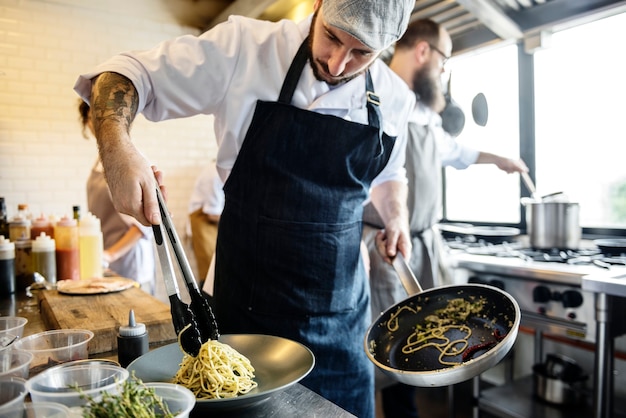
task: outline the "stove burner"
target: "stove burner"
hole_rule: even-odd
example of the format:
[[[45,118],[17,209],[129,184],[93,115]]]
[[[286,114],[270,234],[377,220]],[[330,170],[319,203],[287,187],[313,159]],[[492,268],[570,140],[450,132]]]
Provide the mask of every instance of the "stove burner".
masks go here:
[[[469,254],[500,257],[507,258],[519,258],[527,261],[531,261],[566,264],[573,265],[594,265],[601,268],[610,269],[613,265],[626,266],[626,255],[622,254],[620,255],[604,252],[597,248],[571,249],[539,249],[527,247],[523,247],[522,243],[518,241],[508,242],[504,240],[493,242],[482,239],[477,239],[473,236],[467,236],[463,237],[457,236],[452,239],[446,240],[446,244],[450,249],[461,250]]]

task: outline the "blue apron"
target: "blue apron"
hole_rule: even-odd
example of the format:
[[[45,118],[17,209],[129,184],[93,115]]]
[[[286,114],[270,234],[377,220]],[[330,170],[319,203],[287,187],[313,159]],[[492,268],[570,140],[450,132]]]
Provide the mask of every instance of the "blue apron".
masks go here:
[[[373,367],[364,353],[363,340],[370,321],[369,289],[360,253],[362,207],[372,180],[387,164],[395,139],[382,133],[380,112],[369,72],[366,73],[369,126],[294,107],[290,104],[301,73],[308,59],[307,43],[305,39],[290,67],[277,102],[257,101],[252,121],[225,187],[225,206],[220,219],[216,255],[214,296],[216,316],[222,333],[256,333],[280,336],[300,342],[310,348],[316,357],[315,369],[301,383],[360,418],[374,417]]]

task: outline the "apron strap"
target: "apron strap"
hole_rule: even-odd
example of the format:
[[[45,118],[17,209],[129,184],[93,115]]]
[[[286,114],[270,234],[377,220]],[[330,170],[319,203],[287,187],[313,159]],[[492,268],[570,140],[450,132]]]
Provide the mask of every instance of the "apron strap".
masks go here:
[[[366,72],[366,94],[369,125],[379,130],[378,140],[379,139],[378,153],[375,157],[380,157],[383,153],[384,150],[382,141],[383,133],[382,125],[380,122],[382,118],[381,112],[379,107],[380,105],[380,98],[374,91],[373,83],[369,69]]]
[[[308,59],[307,49],[308,45],[308,37],[304,39],[291,64],[287,73],[279,95],[278,102],[286,104],[290,104],[301,74]],[[374,91],[373,82],[368,68],[366,72],[366,94],[368,113],[368,119],[369,125],[379,130],[379,155],[383,153],[382,138],[383,130],[380,122],[382,118],[381,113],[379,108],[380,104],[380,98]]]
[[[307,51],[308,37],[304,39],[294,58],[287,73],[279,95],[278,102],[286,104],[290,104],[301,74],[308,59]]]

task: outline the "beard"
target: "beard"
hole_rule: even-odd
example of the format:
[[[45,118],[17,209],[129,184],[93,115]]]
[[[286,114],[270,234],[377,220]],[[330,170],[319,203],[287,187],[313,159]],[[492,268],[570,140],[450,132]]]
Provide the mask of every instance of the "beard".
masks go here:
[[[446,101],[442,89],[441,81],[439,76],[433,76],[431,68],[427,67],[423,67],[415,72],[413,79],[413,90],[417,99],[433,110],[436,113],[440,113],[446,107]]]
[[[333,77],[330,73],[327,63],[316,59],[313,55],[313,41],[315,34],[315,25],[318,15],[319,8],[313,15],[307,43],[308,43],[307,53],[310,65],[316,80],[324,82],[332,86],[335,86],[350,81],[365,72],[365,69],[350,75],[342,77]]]

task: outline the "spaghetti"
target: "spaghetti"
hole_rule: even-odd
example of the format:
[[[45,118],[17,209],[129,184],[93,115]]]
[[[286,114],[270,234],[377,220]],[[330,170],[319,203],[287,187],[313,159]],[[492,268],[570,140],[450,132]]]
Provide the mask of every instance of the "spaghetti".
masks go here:
[[[209,340],[201,346],[200,351],[196,358],[185,353],[179,369],[174,378],[173,382],[185,386],[193,392],[197,399],[215,399],[232,398],[249,392],[259,385],[254,381],[254,369],[247,358],[228,345],[214,340]]]
[[[424,324],[419,324],[415,327],[415,331],[408,336],[405,344],[402,348],[403,354],[411,354],[428,347],[433,347],[439,351],[439,362],[444,365],[455,365],[460,363],[449,358],[462,354],[468,348],[469,340],[472,334],[472,329],[465,324],[469,316],[479,313],[485,302],[481,299],[471,302],[459,297],[449,301],[445,307],[426,317]],[[402,311],[407,310],[415,314],[420,310],[404,305],[388,319],[387,326],[389,331],[394,332],[399,328],[398,317]]]

